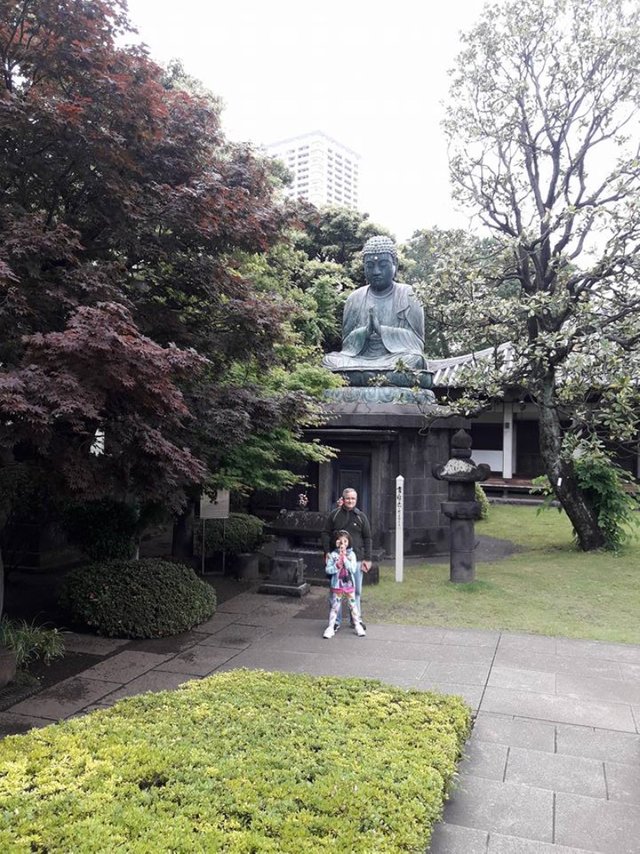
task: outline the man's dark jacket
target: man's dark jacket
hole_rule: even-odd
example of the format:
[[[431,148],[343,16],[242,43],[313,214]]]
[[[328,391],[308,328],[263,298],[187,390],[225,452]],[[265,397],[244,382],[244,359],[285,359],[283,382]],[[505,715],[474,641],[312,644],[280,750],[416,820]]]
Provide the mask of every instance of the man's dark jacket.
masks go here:
[[[348,532],[351,538],[351,543],[359,562],[363,560],[371,561],[372,541],[370,524],[366,515],[357,508],[350,510],[341,507],[334,510],[328,515],[322,535],[323,552],[328,553],[335,547],[336,538],[339,531],[344,530]]]

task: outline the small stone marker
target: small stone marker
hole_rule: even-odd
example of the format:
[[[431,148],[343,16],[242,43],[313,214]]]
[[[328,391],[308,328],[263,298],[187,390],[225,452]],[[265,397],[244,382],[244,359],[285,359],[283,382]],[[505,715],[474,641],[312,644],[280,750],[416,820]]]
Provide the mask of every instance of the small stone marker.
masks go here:
[[[396,522],[395,545],[395,578],[396,582],[403,582],[403,562],[404,540],[404,477],[400,474],[396,479]]]

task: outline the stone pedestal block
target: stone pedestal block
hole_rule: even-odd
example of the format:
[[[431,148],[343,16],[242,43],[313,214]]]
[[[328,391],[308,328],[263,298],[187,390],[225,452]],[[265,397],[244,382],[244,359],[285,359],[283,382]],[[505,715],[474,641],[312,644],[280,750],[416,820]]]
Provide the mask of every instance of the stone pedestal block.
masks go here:
[[[270,576],[268,580],[260,586],[259,592],[280,595],[302,596],[309,592],[311,586],[305,582],[304,575],[305,565],[303,559],[290,554],[277,552],[272,561]]]

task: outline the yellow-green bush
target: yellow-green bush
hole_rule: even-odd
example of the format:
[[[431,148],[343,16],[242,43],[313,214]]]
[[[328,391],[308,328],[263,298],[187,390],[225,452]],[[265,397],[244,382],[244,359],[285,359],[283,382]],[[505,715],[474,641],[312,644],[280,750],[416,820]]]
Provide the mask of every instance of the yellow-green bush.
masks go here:
[[[392,688],[371,680],[326,678],[243,670],[218,674],[175,691],[144,695],[119,702],[113,708],[0,742],[0,847],[1,851],[94,854],[105,852],[278,852],[423,852],[427,845],[470,726],[469,711],[461,699]]]

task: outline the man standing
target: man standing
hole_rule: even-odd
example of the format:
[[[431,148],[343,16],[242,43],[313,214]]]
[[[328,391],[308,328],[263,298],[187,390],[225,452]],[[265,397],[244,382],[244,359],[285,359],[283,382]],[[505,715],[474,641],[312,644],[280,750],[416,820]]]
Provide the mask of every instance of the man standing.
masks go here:
[[[350,534],[352,548],[355,552],[357,561],[355,575],[355,595],[358,612],[362,616],[361,599],[363,572],[368,572],[371,566],[372,541],[370,524],[366,515],[356,507],[357,501],[357,491],[352,488],[346,488],[343,492],[338,508],[332,511],[328,517],[322,535],[322,543],[325,557],[325,561],[335,542],[338,531],[346,531]],[[339,611],[334,628],[338,630],[341,620],[341,611]]]

